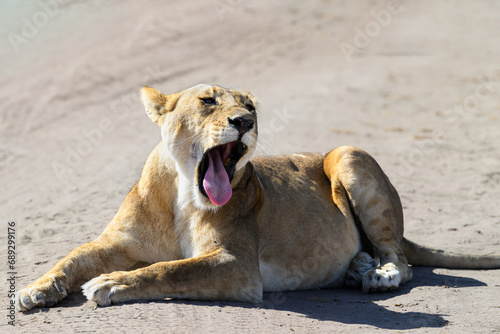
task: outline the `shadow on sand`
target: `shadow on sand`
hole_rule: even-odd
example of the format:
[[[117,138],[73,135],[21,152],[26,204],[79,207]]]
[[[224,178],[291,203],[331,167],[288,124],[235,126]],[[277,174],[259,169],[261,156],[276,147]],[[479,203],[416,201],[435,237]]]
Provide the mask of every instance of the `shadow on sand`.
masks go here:
[[[455,288],[462,288],[482,286],[486,286],[486,284],[477,280],[465,277],[437,274],[433,272],[434,268],[422,267],[413,267],[414,276],[413,280],[394,291],[383,293],[362,294],[360,290],[344,289],[329,289],[319,290],[270,293],[265,293],[263,302],[259,304],[248,304],[233,302],[210,302],[175,300],[167,301],[169,303],[239,308],[244,309],[271,309],[288,313],[295,313],[313,319],[348,324],[368,325],[383,329],[408,330],[424,327],[437,328],[444,327],[447,323],[442,314],[437,314],[418,312],[398,312],[390,310],[376,303],[410,293],[413,288],[425,286],[451,286]],[[84,305],[87,301],[81,293],[73,293],[56,306],[61,307],[76,307]],[[26,313],[31,314],[49,311],[49,308],[37,308]],[[164,301],[137,301],[126,304],[147,303],[164,303]]]
[[[304,291],[281,293],[265,293],[264,307],[282,311],[300,313],[307,317],[323,321],[331,321],[348,324],[368,325],[384,329],[407,330],[424,327],[438,328],[446,325],[447,323],[442,314],[437,314],[417,312],[395,312],[377,304],[377,301],[382,301],[410,293],[413,288],[425,286],[451,286],[459,288],[486,286],[486,284],[477,280],[465,277],[437,274],[433,272],[434,268],[424,267],[413,267],[414,276],[413,280],[394,291],[383,293],[362,294],[360,290],[339,289]]]

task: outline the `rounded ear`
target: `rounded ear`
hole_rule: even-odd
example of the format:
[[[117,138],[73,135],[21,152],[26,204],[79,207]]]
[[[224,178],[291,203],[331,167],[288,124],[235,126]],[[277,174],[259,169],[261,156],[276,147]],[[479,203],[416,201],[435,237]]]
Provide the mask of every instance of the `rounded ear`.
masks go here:
[[[170,95],[164,95],[159,91],[153,88],[145,86],[140,90],[141,99],[144,105],[146,111],[151,120],[161,125],[160,120],[165,113],[172,111],[175,107],[180,94],[178,93]]]
[[[254,105],[255,109],[259,109],[258,108],[260,105],[260,103],[254,95],[248,90],[243,90],[243,94],[244,92],[252,102]]]

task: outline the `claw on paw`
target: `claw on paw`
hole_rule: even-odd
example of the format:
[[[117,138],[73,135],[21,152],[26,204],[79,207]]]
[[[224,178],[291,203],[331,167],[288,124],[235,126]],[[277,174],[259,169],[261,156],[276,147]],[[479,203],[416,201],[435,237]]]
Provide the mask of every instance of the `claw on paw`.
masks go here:
[[[393,290],[398,288],[401,282],[401,276],[398,268],[393,264],[387,264],[382,267],[378,267],[368,271],[363,277],[362,288],[364,293]]]
[[[119,278],[115,280],[116,277],[111,278],[110,276],[105,274],[95,278],[82,285],[82,291],[89,301],[94,301],[100,306],[108,306],[112,304],[117,302],[122,301],[118,295],[118,293],[123,292],[126,286],[119,282]]]

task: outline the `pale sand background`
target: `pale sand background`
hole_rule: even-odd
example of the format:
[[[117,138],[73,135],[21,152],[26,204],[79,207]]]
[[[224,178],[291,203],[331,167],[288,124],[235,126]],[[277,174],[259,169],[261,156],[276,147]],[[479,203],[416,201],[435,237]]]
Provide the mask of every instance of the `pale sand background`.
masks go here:
[[[7,220],[16,220],[18,290],[49,270],[55,262],[75,247],[99,235],[139,176],[144,160],[160,138],[159,130],[146,116],[136,96],[141,85],[148,84],[169,94],[201,82],[250,89],[261,101],[260,122],[262,137],[259,154],[278,154],[299,151],[327,151],[343,143],[361,147],[375,156],[400,192],[406,213],[406,236],[418,242],[455,251],[486,253],[500,253],[500,1],[402,1],[395,11],[376,20],[372,13],[394,8],[386,1],[291,1],[283,2],[228,0],[200,1],[62,1],[59,9],[46,13],[39,4],[11,0],[0,3],[1,40],[0,141],[2,247],[6,255]],[[21,333],[138,332],[236,332],[303,333],[396,331],[441,333],[500,332],[500,270],[472,271],[414,268],[415,278],[396,292],[364,295],[358,291],[335,290],[266,294],[263,305],[213,302],[140,302],[95,309],[80,295],[73,295],[57,307],[17,315],[16,329]],[[1,333],[13,330],[7,324],[7,269],[2,255]],[[341,43],[360,46],[360,52],[348,59],[341,50]],[[364,40],[358,31],[369,31]],[[18,46],[8,42],[17,37]]]

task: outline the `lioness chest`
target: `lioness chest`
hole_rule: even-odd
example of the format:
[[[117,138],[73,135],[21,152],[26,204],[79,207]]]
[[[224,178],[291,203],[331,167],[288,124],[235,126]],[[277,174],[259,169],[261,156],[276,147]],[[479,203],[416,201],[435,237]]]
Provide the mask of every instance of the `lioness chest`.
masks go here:
[[[264,192],[262,209],[258,213],[260,270],[265,291],[289,290],[342,285],[346,272],[351,260],[360,250],[360,238],[352,216],[345,217],[333,203],[331,185],[323,170],[323,155],[310,153],[270,157],[256,157],[252,161]]]

